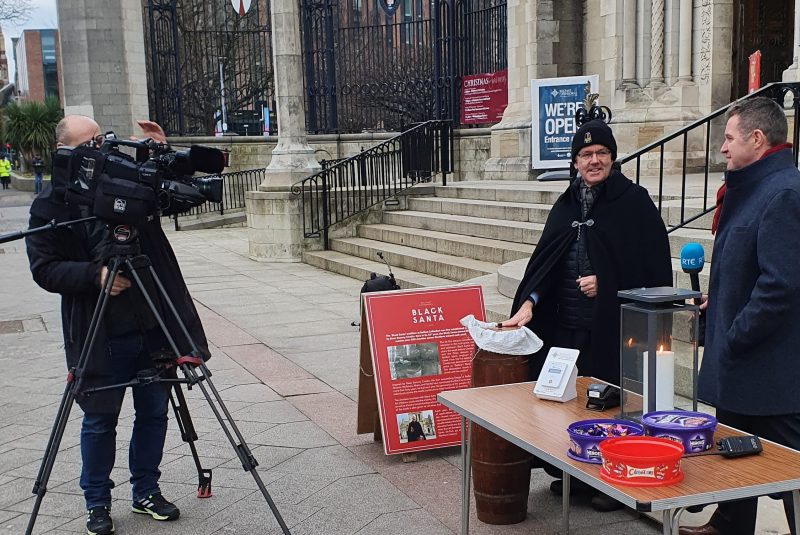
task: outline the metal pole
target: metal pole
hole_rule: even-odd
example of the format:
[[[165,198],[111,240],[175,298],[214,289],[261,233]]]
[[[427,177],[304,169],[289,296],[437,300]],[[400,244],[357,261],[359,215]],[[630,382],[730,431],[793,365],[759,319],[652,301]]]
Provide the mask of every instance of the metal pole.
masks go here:
[[[218,56],[219,74],[221,97],[222,126],[222,132],[225,133],[227,132],[227,116],[226,111],[225,90],[222,61],[224,58]]]

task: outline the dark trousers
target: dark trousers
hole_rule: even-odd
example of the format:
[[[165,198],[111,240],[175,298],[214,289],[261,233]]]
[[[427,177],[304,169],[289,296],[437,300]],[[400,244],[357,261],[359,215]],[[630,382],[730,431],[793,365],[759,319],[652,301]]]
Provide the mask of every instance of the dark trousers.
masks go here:
[[[719,423],[724,424],[792,448],[800,450],[800,414],[796,414],[777,416],[755,416],[743,415],[718,409],[717,416]],[[733,535],[751,535],[755,533],[755,528],[757,512],[757,498],[720,503],[709,522],[722,533]],[[783,493],[784,507],[789,524],[791,533],[795,535],[793,509],[791,493]]]
[[[135,416],[129,448],[129,467],[131,475],[132,499],[137,500],[159,492],[160,466],[167,429],[168,388],[165,383],[154,383],[144,386],[137,386],[132,389]],[[83,419],[81,433],[81,445],[82,466],[80,485],[83,490],[87,508],[111,505],[111,490],[115,483],[109,478],[115,462],[116,444],[116,429],[119,413],[92,413],[86,412]],[[138,332],[109,339],[109,354],[115,384],[124,383],[135,377],[137,372],[152,366],[143,336]]]

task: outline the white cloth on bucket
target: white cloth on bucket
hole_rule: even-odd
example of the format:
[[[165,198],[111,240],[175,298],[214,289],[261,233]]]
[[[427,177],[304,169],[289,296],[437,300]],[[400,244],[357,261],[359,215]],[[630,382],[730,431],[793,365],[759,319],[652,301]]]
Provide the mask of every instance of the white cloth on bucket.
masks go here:
[[[497,324],[479,321],[471,314],[459,320],[461,324],[467,328],[473,340],[480,349],[496,353],[510,355],[527,355],[539,351],[543,346],[542,340],[527,327],[505,330],[496,330]]]

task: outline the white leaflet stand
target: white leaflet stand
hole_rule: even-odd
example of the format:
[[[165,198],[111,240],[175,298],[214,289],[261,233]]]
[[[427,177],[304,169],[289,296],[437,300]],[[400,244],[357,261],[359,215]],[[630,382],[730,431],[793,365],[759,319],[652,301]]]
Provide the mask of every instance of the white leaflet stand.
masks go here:
[[[533,391],[537,398],[562,402],[569,401],[577,397],[576,380],[578,371],[576,366],[579,350],[557,347],[551,347]]]

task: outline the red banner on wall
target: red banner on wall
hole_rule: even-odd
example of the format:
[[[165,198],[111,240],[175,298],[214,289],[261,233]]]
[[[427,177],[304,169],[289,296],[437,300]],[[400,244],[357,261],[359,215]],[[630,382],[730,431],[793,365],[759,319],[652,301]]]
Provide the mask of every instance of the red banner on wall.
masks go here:
[[[761,54],[760,50],[758,50],[749,56],[749,64],[748,87],[748,93],[753,93],[761,87],[760,73],[761,67]]]
[[[502,115],[508,103],[508,81],[507,70],[467,76],[462,79],[461,104],[461,111],[460,120],[461,124],[480,124],[497,123],[502,119]]]
[[[442,391],[469,387],[471,379],[471,361],[475,346],[466,328],[460,324],[460,319],[470,314],[481,320],[485,317],[481,286],[462,286],[419,290],[368,293],[363,295],[385,454],[412,452],[456,445],[461,442],[460,416],[437,402],[435,397]]]

